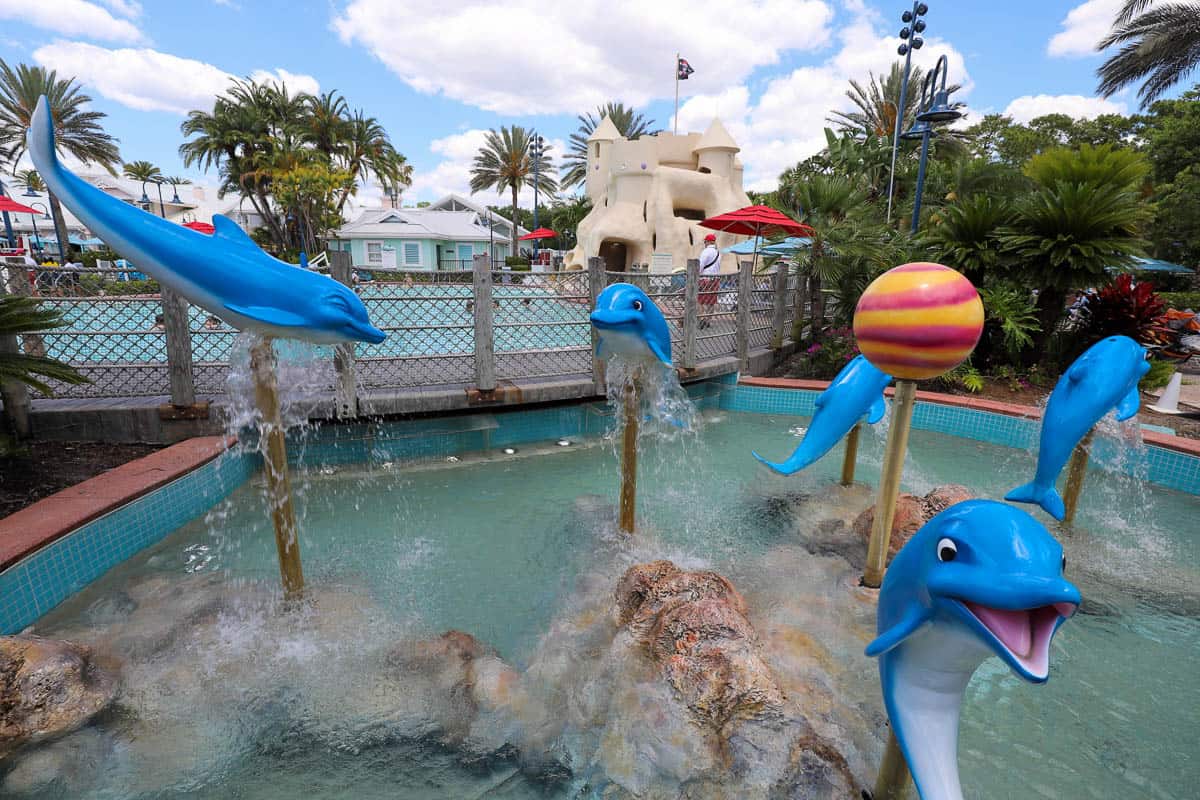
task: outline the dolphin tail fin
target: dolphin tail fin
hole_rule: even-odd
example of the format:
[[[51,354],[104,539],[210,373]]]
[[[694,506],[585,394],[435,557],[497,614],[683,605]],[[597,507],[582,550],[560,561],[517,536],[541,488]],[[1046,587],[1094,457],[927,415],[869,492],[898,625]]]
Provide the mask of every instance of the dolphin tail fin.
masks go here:
[[[796,458],[795,454],[784,462],[774,462],[770,461],[756,452],[752,451],[754,458],[767,466],[777,473],[783,475],[791,475],[809,465],[812,461],[802,458]]]
[[[1005,500],[1036,504],[1056,519],[1061,520],[1065,517],[1065,504],[1054,486],[1044,487],[1039,485],[1034,481],[1014,489],[1005,495]]]

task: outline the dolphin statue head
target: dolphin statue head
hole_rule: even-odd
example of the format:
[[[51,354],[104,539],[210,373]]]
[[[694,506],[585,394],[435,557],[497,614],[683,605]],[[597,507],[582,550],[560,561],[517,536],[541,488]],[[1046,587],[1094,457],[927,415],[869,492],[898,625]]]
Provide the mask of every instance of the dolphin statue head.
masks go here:
[[[615,354],[621,354],[635,359],[656,360],[669,367],[671,363],[671,345],[669,328],[659,308],[639,287],[626,283],[616,283],[605,288],[597,298],[596,307],[590,316],[591,323],[598,331],[597,355],[603,359]]]
[[[1037,468],[1034,480],[1009,492],[1004,499],[1019,502],[1035,503],[1060,521],[1065,515],[1065,505],[1056,488],[1056,480],[1077,444],[1099,420],[1115,407],[1118,421],[1136,416],[1140,402],[1138,382],[1150,367],[1144,347],[1129,337],[1110,336],[1095,344],[1082,354],[1060,378],[1050,396],[1042,420]]]
[[[265,335],[305,340],[316,343],[382,342],[387,335],[370,323],[365,306],[353,290],[330,278],[286,263],[267,255],[233,221],[222,215],[213,216],[214,234],[204,235],[149,213],[109,195],[75,176],[59,162],[55,148],[53,122],[45,96],[39,100],[27,134],[30,157],[49,189],[99,237],[162,284],[239,329],[255,330]]]
[[[780,474],[790,475],[810,465],[822,457],[860,421],[865,417],[870,425],[878,422],[887,411],[883,393],[891,377],[874,366],[863,355],[858,355],[848,363],[816,400],[813,418],[803,439],[790,457],[782,463],[771,462],[756,452],[751,452],[755,458]]]
[[[962,800],[957,768],[957,727],[962,695],[974,671],[986,657],[997,656],[1024,680],[1040,684],[1049,678],[1049,644],[1058,627],[1075,612],[1081,601],[1079,590],[1062,576],[1065,564],[1062,547],[1036,519],[1020,509],[992,500],[970,500],[951,506],[927,522],[896,555],[888,569],[880,591],[877,615],[877,638],[865,649],[868,656],[878,656],[883,694],[889,716],[922,800]]]

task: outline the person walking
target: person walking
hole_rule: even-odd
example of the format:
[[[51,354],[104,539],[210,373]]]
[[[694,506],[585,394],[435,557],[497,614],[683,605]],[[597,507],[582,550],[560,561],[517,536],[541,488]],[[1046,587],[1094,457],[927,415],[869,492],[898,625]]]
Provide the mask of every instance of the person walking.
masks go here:
[[[716,238],[715,234],[710,233],[705,236],[703,249],[699,258],[700,270],[699,291],[699,329],[707,328],[710,324],[709,317],[713,315],[717,301],[717,292],[719,285],[720,257],[716,244]]]

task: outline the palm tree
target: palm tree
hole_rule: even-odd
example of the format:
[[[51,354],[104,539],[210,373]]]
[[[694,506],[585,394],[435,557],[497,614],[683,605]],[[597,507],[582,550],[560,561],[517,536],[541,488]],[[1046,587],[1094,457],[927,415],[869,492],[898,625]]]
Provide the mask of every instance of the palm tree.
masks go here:
[[[939,211],[935,222],[926,228],[921,240],[929,249],[929,257],[936,262],[950,265],[978,284],[986,277],[994,277],[1001,271],[1004,264],[999,241],[999,230],[1011,221],[1011,206],[1004,198],[985,193],[971,193],[960,197]]]
[[[116,140],[104,132],[99,123],[105,116],[102,112],[87,110],[92,98],[83,94],[73,78],[59,78],[54,70],[20,64],[14,69],[0,58],[0,159],[15,164],[25,153],[25,131],[29,127],[38,99],[47,96],[56,131],[56,147],[61,152],[65,152],[86,163],[97,163],[115,176],[114,166],[121,163]],[[48,197],[57,238],[60,243],[60,258],[65,258],[68,236],[59,201],[52,193]]]
[[[350,195],[356,192],[358,183],[373,175],[383,185],[390,187],[406,187],[411,185],[411,167],[404,156],[397,151],[391,143],[386,131],[376,118],[365,116],[361,111],[357,111],[347,120],[337,144],[341,155],[334,160],[349,176],[349,182],[337,203],[337,213],[341,213]]]
[[[14,177],[20,186],[22,185],[35,192],[41,193],[46,191],[46,186],[44,182],[37,171],[33,169],[26,169],[14,173]]]
[[[482,190],[493,189],[500,193],[506,189],[511,190],[514,236],[517,230],[518,210],[518,194],[520,187],[534,185],[534,163],[531,154],[532,131],[519,126],[501,127],[499,133],[494,129],[489,130],[484,145],[475,157],[471,171],[470,187],[473,194]],[[551,194],[557,191],[558,185],[552,173],[552,163],[547,153],[550,147],[546,144],[538,164],[538,190]]]
[[[165,182],[160,169],[148,161],[140,160],[124,164],[122,173],[124,177],[137,181],[144,182],[148,181],[155,182]]]
[[[26,406],[19,399],[17,384],[24,384],[46,395],[53,395],[53,390],[44,380],[52,380],[70,384],[84,383],[88,380],[67,364],[42,356],[28,355],[18,351],[17,336],[44,333],[64,325],[59,311],[43,308],[37,298],[8,295],[0,297],[0,386],[4,399],[4,416],[8,430],[18,438],[28,435],[28,418],[23,418],[20,410]]]
[[[1117,45],[1121,48],[1098,68],[1099,92],[1105,97],[1111,96],[1127,86],[1142,81],[1138,94],[1144,110],[1171,87],[1189,75],[1200,61],[1200,2],[1179,2],[1167,3],[1147,11],[1153,0],[1125,0],[1109,34],[1096,46],[1099,51]]]
[[[858,136],[873,136],[891,141],[894,131],[904,71],[903,63],[898,61],[893,63],[887,75],[882,78],[869,71],[866,87],[855,80],[850,80],[851,88],[844,93],[857,110],[849,112],[833,112],[827,121],[837,124],[840,130],[849,131]],[[910,126],[915,119],[924,72],[919,66],[911,66],[908,91],[905,98],[902,132]]]
[[[1039,348],[1044,352],[1062,314],[1067,291],[1104,283],[1107,279],[1106,267],[1127,265],[1142,249],[1141,228],[1150,219],[1150,209],[1141,196],[1141,187],[1149,168],[1143,155],[1129,150],[1084,145],[1078,150],[1059,148],[1034,156],[1026,166],[1025,174],[1036,182],[1037,189],[1016,203],[1011,223],[998,229],[999,239],[1006,251],[1012,255],[1028,285],[1039,288],[1037,304],[1040,332]]]
[[[658,133],[654,120],[648,120],[641,114],[619,102],[609,102],[597,108],[595,117],[591,112],[577,116],[580,126],[569,138],[570,144],[569,149],[562,159],[564,172],[561,179],[561,186],[565,189],[583,183],[586,179],[587,155],[587,141],[603,118],[608,117],[622,136],[632,140],[644,135],[654,135]]]

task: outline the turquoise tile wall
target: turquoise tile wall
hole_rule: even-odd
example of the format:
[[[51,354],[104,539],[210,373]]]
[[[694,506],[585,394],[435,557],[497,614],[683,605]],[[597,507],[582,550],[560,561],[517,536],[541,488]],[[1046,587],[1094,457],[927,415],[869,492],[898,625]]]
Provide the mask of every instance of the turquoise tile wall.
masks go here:
[[[191,520],[202,515],[250,477],[258,467],[258,458],[231,451],[184,476],[85,525],[0,573],[0,633],[16,633],[112,567]]]
[[[230,453],[155,491],[84,526],[0,574],[0,633],[16,633],[110,568],[208,510],[259,470],[258,456]],[[438,459],[454,454],[559,438],[601,436],[610,429],[614,416],[604,403],[589,403],[431,419],[323,426],[289,443],[291,459],[313,467],[349,463]],[[1038,422],[982,411],[918,402],[914,410],[914,427],[1027,450],[1036,445]],[[733,376],[688,386],[688,393],[701,409],[720,409],[743,412],[811,416],[818,391],[735,386]],[[1149,445],[1132,457],[1101,438],[1095,449],[1092,463],[1146,477],[1152,482],[1181,491],[1200,495],[1200,458]]]

